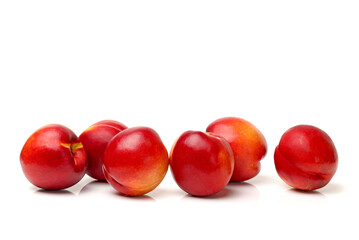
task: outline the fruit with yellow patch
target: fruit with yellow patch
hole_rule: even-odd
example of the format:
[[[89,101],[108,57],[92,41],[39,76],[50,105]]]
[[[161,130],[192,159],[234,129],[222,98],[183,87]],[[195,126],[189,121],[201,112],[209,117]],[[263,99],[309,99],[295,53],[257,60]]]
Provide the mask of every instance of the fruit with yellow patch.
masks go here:
[[[262,133],[251,123],[243,119],[235,117],[224,117],[213,122],[207,127],[206,131],[216,134],[226,139],[229,143],[233,151],[235,164],[233,174],[230,181],[235,182],[246,181],[256,176],[260,171],[261,166],[260,162],[266,154],[267,150],[267,143]]]
[[[119,192],[123,195],[136,196],[145,194],[156,188],[161,182],[165,176],[169,165],[168,153],[158,134],[153,129],[146,127],[134,127],[123,130],[119,133],[108,143],[103,156],[103,171],[107,181]]]

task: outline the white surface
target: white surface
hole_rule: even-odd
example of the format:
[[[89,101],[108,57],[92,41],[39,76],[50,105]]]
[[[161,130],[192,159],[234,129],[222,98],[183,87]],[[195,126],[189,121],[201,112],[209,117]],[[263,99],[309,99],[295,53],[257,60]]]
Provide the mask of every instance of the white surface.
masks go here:
[[[12,1],[0,1],[0,29],[1,175],[0,239],[186,239],[190,238],[231,239],[307,239],[340,238],[359,239],[355,218],[358,214],[358,128],[359,32],[359,7],[357,1],[82,1]],[[59,193],[46,193],[32,186],[24,177],[20,167],[19,156],[22,146],[33,131],[48,123],[61,123],[79,134],[92,123],[104,119],[115,119],[129,126],[145,125],[153,128],[159,133],[168,149],[179,135],[186,130],[204,130],[211,121],[223,116],[237,116],[249,120],[262,131],[268,142],[268,154],[262,162],[262,170],[258,176],[246,183],[230,185],[214,198],[190,198],[176,186],[170,173],[156,190],[140,198],[121,197],[108,185],[93,182],[88,176],[75,186]],[[296,192],[283,183],[275,172],[273,161],[273,151],[284,131],[297,124],[310,124],[320,127],[330,135],[336,145],[339,155],[339,169],[329,185],[315,193]]]

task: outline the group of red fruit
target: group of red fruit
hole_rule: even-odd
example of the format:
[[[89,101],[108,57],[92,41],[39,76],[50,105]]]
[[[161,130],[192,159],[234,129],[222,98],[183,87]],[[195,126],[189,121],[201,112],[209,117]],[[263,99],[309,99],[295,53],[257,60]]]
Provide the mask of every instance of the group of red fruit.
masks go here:
[[[159,136],[153,129],[146,127],[138,127],[128,128],[120,122],[109,120],[100,121],[90,126],[78,138],[71,130],[64,126],[55,124],[44,126],[31,135],[21,151],[20,160],[23,171],[28,180],[37,187],[49,190],[58,190],[70,187],[80,181],[86,173],[93,178],[107,182],[119,192],[124,195],[134,196],[146,194],[156,188],[164,178],[169,166],[175,180],[181,189],[194,196],[209,196],[217,193],[223,189],[230,181],[235,182],[244,181],[252,178],[260,172],[260,161],[267,153],[267,143],[261,132],[251,123],[240,118],[229,117],[216,120],[207,127],[206,132],[194,131],[184,132],[175,142],[169,155]],[[288,185],[301,190],[313,190],[325,186],[333,176],[337,168],[338,158],[334,144],[328,135],[318,128],[307,125],[298,125],[285,132],[275,150],[274,158],[276,169],[279,175]]]

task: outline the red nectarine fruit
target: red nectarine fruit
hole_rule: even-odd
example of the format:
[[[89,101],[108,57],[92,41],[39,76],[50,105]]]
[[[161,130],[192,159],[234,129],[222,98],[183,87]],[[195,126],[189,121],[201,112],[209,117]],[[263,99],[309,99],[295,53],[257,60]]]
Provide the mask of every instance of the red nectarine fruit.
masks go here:
[[[233,152],[228,142],[224,139],[215,135],[196,131],[187,131],[181,135],[173,145],[170,156],[170,165],[173,177],[181,189],[190,194],[196,196],[209,196],[217,193],[225,187],[229,181],[233,173],[234,163]]]
[[[259,172],[261,167],[260,164],[260,160],[263,159],[267,151],[267,143],[262,133],[251,123],[243,119],[235,117],[227,117],[216,120],[207,127],[206,131],[211,132],[226,139],[232,148],[234,156],[234,170],[230,181],[235,182],[248,180],[256,176]]]
[[[23,146],[20,156],[20,161],[24,174],[29,181],[36,186],[48,190],[57,190],[67,188],[79,182],[85,174],[87,166],[87,154],[78,138],[71,130],[64,126],[56,124],[50,124],[39,129],[31,135]]]
[[[103,120],[92,125],[83,132],[79,137],[79,138],[85,149],[88,155],[88,163],[87,174],[92,177],[99,180],[106,180],[102,170],[103,154],[106,147],[109,141],[117,134],[128,127],[119,122],[112,120]]]
[[[274,157],[276,170],[281,179],[289,185],[295,188],[303,190],[314,190],[322,187],[329,183],[336,171],[338,163],[338,157],[336,149],[332,140],[324,131],[316,127],[308,125],[298,125],[288,130],[283,134],[277,147],[276,146]]]
[[[107,181],[119,192],[124,195],[134,196],[146,194],[156,188],[161,182],[165,176],[168,168],[169,162],[168,153],[158,134],[153,129],[146,127],[134,127],[123,130],[119,133],[108,143],[103,156],[103,171]]]

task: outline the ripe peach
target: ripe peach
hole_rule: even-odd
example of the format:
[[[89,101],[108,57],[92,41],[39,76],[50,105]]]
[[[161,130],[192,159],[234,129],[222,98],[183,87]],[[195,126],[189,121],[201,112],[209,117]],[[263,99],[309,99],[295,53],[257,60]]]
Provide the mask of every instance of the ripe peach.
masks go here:
[[[48,190],[57,190],[66,188],[72,186],[82,179],[86,171],[87,165],[87,154],[78,138],[71,130],[64,126],[56,124],[50,124],[39,129],[31,135],[23,146],[20,156],[20,161],[24,174],[29,181],[36,186]]]
[[[217,193],[225,187],[229,181],[233,173],[234,163],[233,153],[229,144],[225,139],[214,135],[196,131],[188,131],[183,133],[173,145],[170,156],[170,163],[172,174],[179,187],[188,193],[195,196],[209,196]]]
[[[108,143],[103,156],[103,171],[107,181],[119,192],[124,195],[134,196],[146,194],[154,189],[158,186],[165,176],[169,165],[168,153],[158,134],[153,129],[146,127],[132,127],[124,130],[118,134]]]
[[[109,141],[117,134],[128,127],[119,122],[112,120],[103,120],[92,125],[83,132],[79,137],[88,155],[88,163],[87,174],[92,177],[99,180],[106,180],[102,170],[103,154],[106,147]]]
[[[254,177],[260,172],[260,160],[263,159],[267,151],[267,144],[265,139],[261,132],[252,124],[244,119],[233,117],[227,117],[216,120],[207,127],[206,131],[220,136],[226,139],[232,148],[234,156],[234,170],[230,181],[233,182],[244,181]]]
[[[286,131],[282,136],[278,146],[276,147],[274,156],[276,169],[278,174],[282,179],[285,182],[292,187],[303,190],[314,190],[327,185],[335,173],[338,165],[338,158],[336,149],[330,137],[322,130],[316,127],[308,125],[298,125]]]

